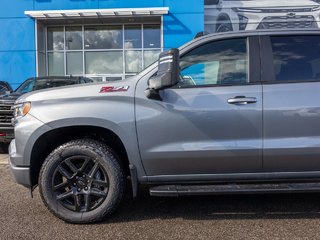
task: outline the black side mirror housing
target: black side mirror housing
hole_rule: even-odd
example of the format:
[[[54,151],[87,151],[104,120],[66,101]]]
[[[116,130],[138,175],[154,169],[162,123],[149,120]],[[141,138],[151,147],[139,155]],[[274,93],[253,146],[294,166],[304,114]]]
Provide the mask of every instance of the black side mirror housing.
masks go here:
[[[163,52],[159,55],[158,66],[158,71],[156,75],[150,78],[148,84],[148,88],[145,92],[146,97],[151,98],[149,99],[161,100],[161,98],[158,91],[175,85],[178,83],[179,79],[179,49],[170,49],[170,50]]]

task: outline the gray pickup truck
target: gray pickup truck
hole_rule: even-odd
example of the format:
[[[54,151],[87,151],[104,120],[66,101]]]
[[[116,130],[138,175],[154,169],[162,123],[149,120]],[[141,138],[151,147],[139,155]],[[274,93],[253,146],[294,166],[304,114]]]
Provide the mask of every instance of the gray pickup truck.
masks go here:
[[[82,85],[36,92],[24,95],[17,100],[14,107],[15,138],[9,148],[11,169],[16,181],[32,190],[38,185],[43,202],[54,215],[68,222],[83,223],[99,221],[113,213],[122,200],[127,182],[135,198],[140,185],[148,185],[151,196],[173,196],[232,193],[268,193],[320,191],[320,31],[282,30],[229,33],[209,35],[198,38],[177,49],[172,49],[161,54],[158,61],[134,77],[117,82]]]

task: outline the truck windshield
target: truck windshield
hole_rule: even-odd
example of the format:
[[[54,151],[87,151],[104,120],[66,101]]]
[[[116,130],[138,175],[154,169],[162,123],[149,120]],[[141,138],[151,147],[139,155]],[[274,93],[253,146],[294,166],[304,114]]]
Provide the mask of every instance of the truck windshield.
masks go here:
[[[15,91],[16,93],[20,93],[23,94],[29,92],[33,90],[33,87],[35,83],[35,79],[29,79],[27,80],[20,85]]]

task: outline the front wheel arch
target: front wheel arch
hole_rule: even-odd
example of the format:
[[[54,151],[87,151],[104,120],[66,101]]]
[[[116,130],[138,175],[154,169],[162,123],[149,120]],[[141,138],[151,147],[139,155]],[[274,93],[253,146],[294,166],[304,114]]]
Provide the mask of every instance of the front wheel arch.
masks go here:
[[[46,158],[53,150],[69,141],[86,138],[90,139],[97,140],[113,148],[119,157],[120,163],[123,166],[126,176],[130,175],[128,154],[123,142],[117,134],[110,130],[105,128],[94,126],[83,125],[81,126],[75,126],[63,127],[51,130],[46,132],[37,138],[37,139],[33,145],[31,152],[30,163],[30,176],[31,188],[34,188],[38,183],[38,178],[42,164],[43,164]]]

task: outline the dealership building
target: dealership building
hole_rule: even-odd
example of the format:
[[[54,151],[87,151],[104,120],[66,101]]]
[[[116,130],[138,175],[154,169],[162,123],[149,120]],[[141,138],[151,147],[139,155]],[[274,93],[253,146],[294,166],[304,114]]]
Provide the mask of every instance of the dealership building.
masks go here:
[[[134,75],[141,70],[156,60],[160,52],[166,49],[177,47],[193,39],[198,32],[218,32],[244,30],[289,28],[319,28],[320,18],[320,0],[254,0],[250,1],[242,0],[0,0],[0,80],[7,81],[15,88],[28,77],[52,75],[79,76],[86,76],[101,81],[115,81]]]
[[[156,60],[160,51],[170,48],[179,46],[193,38],[197,32],[203,31],[204,23],[204,2],[197,0],[110,0],[0,0],[0,80],[7,81],[15,88],[27,78],[34,76],[57,75],[82,75],[101,80],[118,80],[135,74]]]

